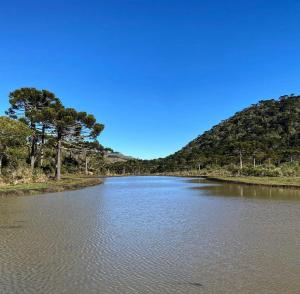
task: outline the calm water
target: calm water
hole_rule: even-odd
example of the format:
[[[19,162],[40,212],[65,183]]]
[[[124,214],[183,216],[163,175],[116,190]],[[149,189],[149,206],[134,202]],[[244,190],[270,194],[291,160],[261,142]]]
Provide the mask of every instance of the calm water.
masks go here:
[[[274,189],[210,183],[203,180],[190,180],[182,178],[164,177],[126,177],[106,179],[104,185],[78,191],[17,198],[0,198],[0,293],[49,293],[53,294],[68,293],[138,294],[151,293],[155,294],[200,293],[264,293],[300,293],[300,191]]]

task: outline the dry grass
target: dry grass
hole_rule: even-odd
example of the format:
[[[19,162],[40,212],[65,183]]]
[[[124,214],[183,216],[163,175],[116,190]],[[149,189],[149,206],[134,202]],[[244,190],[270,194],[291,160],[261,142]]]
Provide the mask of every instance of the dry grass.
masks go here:
[[[39,194],[46,193],[55,192],[59,192],[67,190],[74,190],[86,187],[100,184],[103,182],[101,178],[93,177],[68,176],[67,176],[60,181],[50,180],[46,182],[40,183],[31,183],[11,185],[2,186],[0,189],[0,196],[18,196]]]

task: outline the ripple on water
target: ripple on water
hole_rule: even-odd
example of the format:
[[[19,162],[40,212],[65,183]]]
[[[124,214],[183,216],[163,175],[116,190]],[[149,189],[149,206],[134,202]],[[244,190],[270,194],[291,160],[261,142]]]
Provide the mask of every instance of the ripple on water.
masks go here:
[[[77,191],[52,194],[41,197],[25,197],[0,200],[0,293],[71,293],[137,294],[144,293],[163,294],[200,293],[297,293],[300,288],[300,261],[299,257],[300,233],[300,203],[293,198],[280,201],[275,197],[276,191],[256,191],[256,195],[264,195],[268,197],[240,197],[252,192],[248,189],[241,189],[234,186],[218,185],[214,187],[210,184],[200,182],[196,184],[181,178],[159,177],[128,177],[115,179],[107,179],[104,185]],[[197,185],[202,189],[188,189]]]

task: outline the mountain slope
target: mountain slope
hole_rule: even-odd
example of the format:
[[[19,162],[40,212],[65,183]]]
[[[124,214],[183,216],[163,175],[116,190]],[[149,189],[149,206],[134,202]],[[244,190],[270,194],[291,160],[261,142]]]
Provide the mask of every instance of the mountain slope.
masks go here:
[[[247,108],[235,114],[228,119],[215,126],[189,143],[179,151],[165,158],[153,160],[130,160],[126,163],[127,171],[135,173],[136,171],[149,172],[165,172],[197,169],[209,166],[221,166],[236,165],[241,168],[246,165],[255,165],[260,164],[277,165],[286,162],[299,161],[300,153],[300,96],[283,96],[276,100],[275,99],[262,101]],[[116,168],[120,171],[120,165]]]
[[[263,160],[277,155],[278,160],[285,160],[283,153],[297,153],[300,146],[300,96],[284,96],[276,100],[271,100],[261,101],[257,104],[251,106],[237,113],[229,119],[222,122],[194,140],[181,150],[173,155],[166,158],[177,159],[183,158],[188,162],[199,160],[204,157],[209,161],[214,158],[225,156],[233,156],[240,151],[246,155],[256,155]],[[220,158],[222,161],[227,162],[226,158]]]

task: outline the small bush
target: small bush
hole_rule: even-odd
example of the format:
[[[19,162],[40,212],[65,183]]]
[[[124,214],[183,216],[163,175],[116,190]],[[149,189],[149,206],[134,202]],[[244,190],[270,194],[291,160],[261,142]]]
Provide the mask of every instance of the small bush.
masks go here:
[[[26,167],[20,167],[16,169],[10,169],[8,168],[3,170],[2,181],[3,184],[23,184],[35,182],[43,182],[47,181],[47,177],[43,172],[42,170],[38,169],[36,169],[32,172],[30,168]]]

